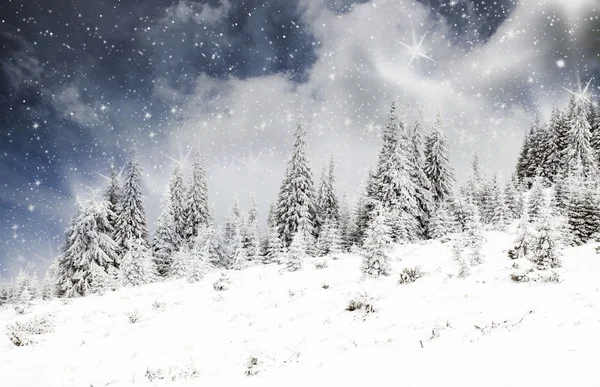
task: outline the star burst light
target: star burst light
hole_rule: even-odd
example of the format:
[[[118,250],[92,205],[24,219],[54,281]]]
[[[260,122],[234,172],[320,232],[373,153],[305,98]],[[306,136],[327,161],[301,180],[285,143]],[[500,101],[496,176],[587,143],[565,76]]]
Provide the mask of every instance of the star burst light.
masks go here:
[[[577,101],[583,101],[589,103],[590,101],[590,96],[588,92],[588,89],[593,79],[593,77],[589,79],[589,80],[583,89],[582,89],[580,80],[578,80],[578,90],[576,91],[567,88],[563,86],[560,87],[562,88],[571,94],[574,95]]]
[[[394,39],[395,41],[399,43],[407,49],[411,56],[411,57],[407,65],[408,68],[416,58],[424,58],[429,60],[435,63],[438,63],[434,59],[427,55],[423,47],[423,43],[428,32],[427,30],[417,43],[413,32],[413,44],[412,46],[398,40]]]

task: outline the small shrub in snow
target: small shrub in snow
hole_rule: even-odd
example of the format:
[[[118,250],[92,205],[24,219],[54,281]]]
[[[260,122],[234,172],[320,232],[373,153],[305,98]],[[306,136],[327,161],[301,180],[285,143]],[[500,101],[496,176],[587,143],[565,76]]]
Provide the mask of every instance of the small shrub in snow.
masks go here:
[[[228,277],[227,277],[225,273],[221,273],[221,277],[215,282],[213,284],[213,288],[217,291],[221,291],[228,290],[230,286],[230,281]]]
[[[326,290],[329,289],[330,286],[326,283],[323,283],[321,286],[322,288]]]
[[[328,267],[328,262],[326,259],[322,259],[315,262],[314,265],[315,269],[324,269]]]
[[[530,279],[527,272],[513,272],[515,273],[511,273],[510,277],[512,281],[519,283],[523,283],[531,281],[530,280]]]
[[[50,315],[38,315],[27,321],[23,322],[15,322],[17,323],[7,325],[6,332],[11,342],[17,346],[26,346],[35,343],[35,339],[31,336],[52,332],[54,329],[54,322]]]
[[[245,374],[247,376],[251,376],[255,375],[259,372],[258,368],[259,364],[260,363],[258,358],[254,356],[250,356],[246,363],[246,367]]]
[[[155,302],[152,305],[153,309],[157,310],[161,310],[165,309],[166,305],[164,302],[157,301],[153,301]]]
[[[349,301],[346,307],[346,311],[352,311],[361,310],[367,313],[372,313],[377,311],[374,305],[373,298],[368,295],[367,293],[363,293],[358,295]]]
[[[126,315],[128,318],[129,322],[133,324],[137,323],[140,319],[141,317],[138,310],[137,309],[130,312],[127,312]]]
[[[407,284],[415,282],[418,279],[423,277],[425,275],[419,266],[414,266],[416,267],[410,267],[404,268],[402,272],[400,274],[399,284]]]
[[[171,381],[175,381],[197,377],[201,374],[192,365],[188,365],[186,368],[182,369],[176,366],[171,368],[166,372],[160,368],[154,369],[148,367],[145,375],[148,380],[152,382],[164,380]]]
[[[17,304],[19,305],[15,305],[14,310],[15,308],[16,313],[22,315],[26,313],[29,309],[29,305],[27,304]]]

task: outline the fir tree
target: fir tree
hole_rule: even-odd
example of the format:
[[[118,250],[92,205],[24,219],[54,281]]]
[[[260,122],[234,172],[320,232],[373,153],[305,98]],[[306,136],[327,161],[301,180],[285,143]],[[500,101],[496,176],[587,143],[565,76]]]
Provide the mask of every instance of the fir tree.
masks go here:
[[[533,231],[530,223],[528,214],[526,210],[523,210],[522,215],[519,222],[517,230],[517,236],[512,249],[510,249],[508,254],[511,259],[515,259],[528,258],[532,248]]]
[[[583,97],[577,97],[570,106],[569,121],[568,119],[569,128],[567,135],[567,144],[563,157],[565,164],[565,168],[567,171],[573,168],[578,164],[582,165],[584,176],[588,177],[597,175],[598,169],[594,153],[590,144],[591,132],[591,128],[588,120],[589,108]]]
[[[508,181],[505,187],[504,192],[508,214],[510,219],[517,219],[522,212],[523,207],[522,202],[521,194],[516,189],[514,180],[510,180],[512,181]]]
[[[339,214],[339,221],[340,247],[343,251],[349,251],[350,247],[352,244],[352,223],[353,221],[351,212],[347,197],[348,196],[344,195],[340,203]]]
[[[121,199],[119,207],[117,222],[117,228],[115,231],[115,241],[121,248],[121,254],[125,254],[128,250],[128,240],[140,240],[145,244],[147,243],[148,233],[146,218],[141,189],[142,183],[142,177],[141,168],[137,159],[137,151],[132,147],[125,169],[125,176]],[[118,258],[116,265],[118,268],[120,262]]]
[[[167,275],[170,271],[169,267],[172,261],[172,255],[180,245],[180,237],[177,232],[177,228],[174,217],[174,207],[170,199],[171,195],[168,189],[163,198],[161,213],[158,219],[155,233],[152,242],[152,252],[158,275],[163,277]]]
[[[466,203],[469,208],[467,212],[469,215],[465,224],[465,228],[464,247],[467,251],[467,258],[471,265],[476,265],[481,264],[483,260],[482,251],[482,247],[486,240],[483,232],[477,207],[470,201]]]
[[[260,237],[258,221],[258,213],[256,201],[254,197],[252,197],[251,202],[251,207],[249,211],[244,230],[244,241],[243,241],[246,252],[248,259],[254,260],[258,260],[260,256]]]
[[[121,264],[121,281],[124,286],[138,286],[153,282],[156,278],[156,274],[151,255],[144,240],[140,238],[136,239],[131,239],[127,242],[126,251]]]
[[[120,199],[121,199],[121,187],[120,187],[118,175],[116,171],[115,166],[111,164],[110,178],[109,183],[105,195],[105,200],[108,202],[111,213],[108,220],[112,228],[116,231]],[[113,239],[116,239],[116,236],[113,231],[113,235],[111,235]]]
[[[192,244],[194,240],[201,228],[209,224],[208,190],[206,180],[206,174],[201,155],[197,153],[194,159],[191,180],[188,188],[187,199],[185,214],[185,239]]]
[[[107,201],[78,202],[80,208],[72,220],[71,225],[67,231],[67,238],[62,255],[59,260],[58,281],[60,294],[67,297],[82,296],[101,291],[106,287],[109,280],[107,269],[115,263],[118,258],[118,246],[111,237],[113,230],[108,219],[112,212]]]
[[[185,231],[186,227],[186,211],[185,192],[183,172],[180,164],[176,164],[169,183],[170,199],[173,215],[173,219],[175,226],[176,232],[179,237],[177,248],[186,237]]]
[[[282,242],[279,237],[279,233],[278,229],[276,225],[270,227],[267,249],[264,263],[282,263],[281,257],[284,247]]]
[[[560,253],[559,236],[550,210],[548,206],[544,206],[541,211],[538,219],[535,223],[535,229],[536,231],[532,246],[531,257],[537,268],[542,270],[550,268],[555,268],[561,266],[560,257]]]
[[[423,239],[427,237],[429,221],[433,208],[433,198],[431,190],[431,185],[428,176],[424,173],[425,167],[424,145],[422,123],[422,111],[413,125],[410,135],[410,142],[411,148],[409,153],[410,175],[415,187],[415,197],[417,204],[418,238]]]
[[[505,196],[504,192],[498,183],[495,177],[493,188],[493,198],[494,206],[490,220],[490,222],[498,231],[503,231],[508,224],[511,217],[510,212],[507,205]]]
[[[541,178],[534,179],[532,188],[529,194],[528,207],[528,213],[531,220],[535,222],[540,214],[541,210],[545,205],[546,200],[544,190],[543,184]]]
[[[317,241],[316,252],[316,256],[322,257],[327,255],[331,255],[335,259],[337,259],[337,255],[341,252],[340,245],[340,240],[339,231],[337,225],[334,221],[328,219],[323,225]]]
[[[367,230],[363,247],[365,251],[365,256],[363,260],[362,269],[365,274],[372,277],[376,277],[389,274],[389,266],[387,253],[387,249],[391,243],[390,232],[382,205],[378,203],[375,208],[373,220]]]
[[[304,236],[306,234],[300,231],[294,235],[292,242],[286,255],[287,255],[286,267],[288,271],[297,271],[303,268],[304,261],[306,258],[306,248]]]
[[[305,132],[302,124],[298,122],[295,134],[295,141],[292,156],[287,168],[286,175],[280,189],[277,210],[277,221],[280,237],[285,246],[289,246],[292,240],[293,236],[299,228],[299,222],[302,217],[301,211],[305,208],[307,209],[307,217],[305,217],[309,227],[309,230],[312,234],[317,221],[317,216],[315,202],[315,195],[313,186],[312,175],[306,156],[306,151]]]
[[[449,204],[446,202],[441,202],[434,211],[430,221],[429,232],[430,238],[437,239],[443,238],[452,233],[456,231],[456,224],[454,218],[450,212]]]
[[[173,260],[171,266],[170,265],[169,277],[177,279],[186,278],[190,272],[191,250],[188,244],[183,244],[177,252],[173,256]]]
[[[454,179],[454,173],[449,161],[447,145],[447,139],[445,135],[442,131],[441,116],[439,111],[432,132],[426,139],[425,144],[425,164],[424,171],[430,181],[433,199],[435,203],[440,203],[450,198]]]

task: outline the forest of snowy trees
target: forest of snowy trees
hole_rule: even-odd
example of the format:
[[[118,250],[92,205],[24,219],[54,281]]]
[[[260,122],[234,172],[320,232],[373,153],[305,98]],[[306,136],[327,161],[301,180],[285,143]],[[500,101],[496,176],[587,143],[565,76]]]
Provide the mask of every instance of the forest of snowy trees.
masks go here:
[[[400,119],[397,105],[393,102],[383,132],[381,150],[362,190],[353,204],[336,192],[335,165],[333,158],[324,166],[317,185],[307,156],[306,131],[302,123],[297,124],[292,152],[276,199],[269,208],[266,230],[261,231],[256,200],[247,212],[242,211],[236,198],[223,225],[216,225],[209,203],[206,169],[200,152],[195,155],[190,179],[186,187],[182,166],[176,163],[162,200],[161,210],[153,235],[149,235],[142,190],[142,173],[137,154],[132,148],[121,178],[112,166],[109,184],[102,196],[80,201],[66,231],[60,256],[56,259],[41,282],[37,280],[31,268],[25,269],[9,284],[0,285],[0,302],[26,303],[35,298],[72,297],[105,292],[123,286],[137,286],[170,278],[199,281],[210,268],[241,270],[251,265],[280,264],[284,270],[302,270],[307,257],[329,257],[337,260],[343,253],[352,252],[364,256],[362,269],[365,275],[376,277],[389,274],[387,250],[392,243],[403,244],[432,239],[451,240],[460,276],[468,275],[470,267],[482,263],[481,247],[485,240],[484,229],[503,230],[517,220],[517,237],[513,246],[507,246],[509,258],[528,258],[541,270],[560,266],[560,247],[578,245],[597,239],[600,223],[599,166],[600,160],[600,112],[584,98],[574,96],[565,111],[555,110],[548,124],[544,126],[537,120],[526,137],[513,176],[505,182],[497,174],[485,175],[475,153],[468,180],[460,187],[456,185],[441,114],[428,129],[420,112],[414,122],[406,124]]]

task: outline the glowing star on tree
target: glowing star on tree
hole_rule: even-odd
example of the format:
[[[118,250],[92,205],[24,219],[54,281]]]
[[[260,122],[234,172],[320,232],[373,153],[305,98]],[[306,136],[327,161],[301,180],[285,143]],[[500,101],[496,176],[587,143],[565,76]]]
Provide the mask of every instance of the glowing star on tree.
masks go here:
[[[578,78],[578,91],[574,91],[562,86],[560,87],[567,91],[571,94],[575,96],[575,98],[579,101],[590,102],[590,96],[588,92],[588,89],[593,79],[593,76],[582,90],[581,86],[581,82]]]

